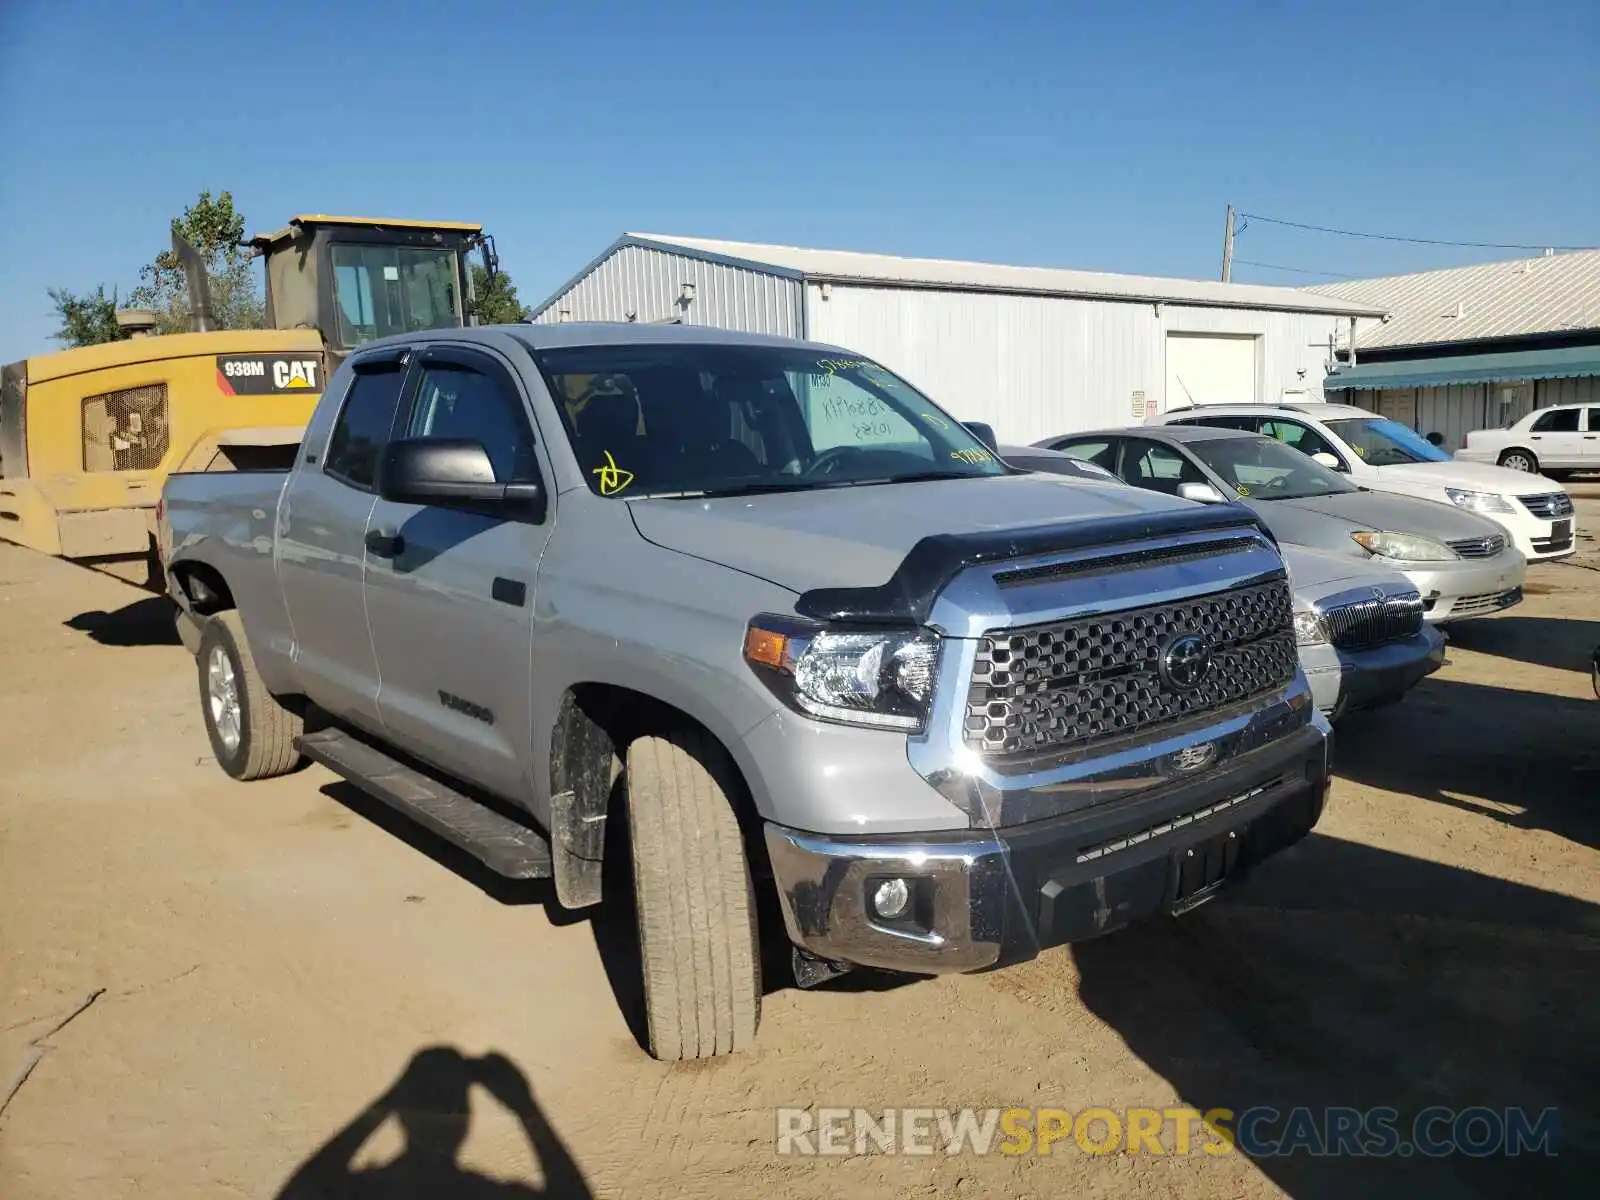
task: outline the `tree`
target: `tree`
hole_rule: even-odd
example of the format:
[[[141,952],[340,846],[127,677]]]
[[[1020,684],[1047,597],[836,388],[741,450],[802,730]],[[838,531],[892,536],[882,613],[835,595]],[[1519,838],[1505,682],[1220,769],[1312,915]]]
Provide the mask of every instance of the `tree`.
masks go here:
[[[265,312],[247,248],[243,246],[245,216],[235,209],[231,193],[225,190],[213,198],[209,190],[203,190],[197,201],[171,222],[171,230],[193,245],[206,263],[213,313],[218,329],[252,329],[264,326]],[[140,282],[129,298],[135,306],[153,309],[157,314],[157,328],[160,333],[184,332],[190,328],[190,310],[187,281],[178,258],[168,247],[140,270]]]
[[[475,302],[472,311],[481,324],[498,324],[523,322],[531,315],[531,310],[518,301],[516,288],[508,275],[501,270],[491,279],[487,270],[480,264],[473,264],[471,268]]]
[[[48,293],[61,321],[61,327],[50,337],[70,348],[88,346],[125,339],[126,335],[116,321],[117,301],[115,289],[108,298],[103,284],[97,286],[93,293],[75,294],[65,289],[50,289]]]

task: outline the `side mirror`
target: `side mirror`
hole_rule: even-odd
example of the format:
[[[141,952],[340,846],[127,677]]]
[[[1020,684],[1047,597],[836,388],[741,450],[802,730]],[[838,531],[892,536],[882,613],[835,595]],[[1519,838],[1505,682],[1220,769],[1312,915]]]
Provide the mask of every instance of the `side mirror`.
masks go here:
[[[379,496],[392,502],[439,506],[462,505],[512,506],[542,510],[544,494],[539,483],[502,483],[495,481],[492,463],[483,444],[469,439],[404,439],[391,442],[385,449],[377,474]]]
[[[1189,482],[1180,484],[1178,490],[1178,496],[1187,500],[1205,504],[1226,503],[1225,499],[1215,487],[1208,483],[1199,483]]]
[[[1326,451],[1311,454],[1312,460],[1327,468],[1338,471],[1345,471],[1345,466],[1336,456]]]
[[[993,429],[988,423],[968,421],[961,424],[993,453],[998,453],[998,441]]]

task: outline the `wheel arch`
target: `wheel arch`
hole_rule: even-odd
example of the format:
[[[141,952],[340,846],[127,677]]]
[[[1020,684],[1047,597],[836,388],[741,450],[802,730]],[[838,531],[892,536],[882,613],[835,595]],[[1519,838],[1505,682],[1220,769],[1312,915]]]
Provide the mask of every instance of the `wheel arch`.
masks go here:
[[[761,822],[747,779],[726,739],[693,713],[649,693],[611,682],[588,681],[569,684],[559,699],[549,741],[550,834],[554,880],[558,901],[569,910],[591,906],[601,902],[607,822],[619,813],[623,761],[629,744],[639,737],[687,728],[702,734],[718,761],[705,764],[724,788],[748,840],[759,833]]]

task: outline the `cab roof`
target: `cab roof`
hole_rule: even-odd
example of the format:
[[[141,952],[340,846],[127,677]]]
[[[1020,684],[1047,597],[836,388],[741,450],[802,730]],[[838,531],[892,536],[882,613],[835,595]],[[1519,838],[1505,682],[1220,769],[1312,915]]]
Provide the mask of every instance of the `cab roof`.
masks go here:
[[[292,238],[296,227],[327,226],[416,229],[475,234],[482,233],[482,224],[464,222],[318,214],[300,214],[291,217],[288,225],[273,232],[253,235],[250,241],[251,245],[265,246]]]

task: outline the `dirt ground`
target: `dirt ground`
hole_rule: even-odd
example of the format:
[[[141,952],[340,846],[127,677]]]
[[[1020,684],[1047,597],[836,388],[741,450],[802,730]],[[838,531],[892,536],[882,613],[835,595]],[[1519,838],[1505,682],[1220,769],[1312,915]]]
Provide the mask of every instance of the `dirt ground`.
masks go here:
[[[863,976],[808,993],[770,983],[757,1048],[713,1064],[659,1065],[638,1048],[639,996],[623,922],[562,915],[545,886],[508,887],[316,768],[266,783],[234,785],[211,762],[197,704],[194,664],[172,637],[161,603],[104,576],[0,546],[0,1085],[34,1056],[39,1060],[0,1116],[0,1194],[8,1200],[126,1197],[498,1195],[1143,1197],[1570,1194],[1600,1170],[1600,715],[1584,669],[1600,634],[1600,543],[1588,539],[1578,561],[1532,569],[1524,605],[1453,633],[1449,664],[1396,707],[1340,723],[1332,804],[1315,834],[1229,894],[1183,919],[1126,931],[1001,973],[905,983]],[[1557,1108],[1556,1157],[1348,1157],[1084,1153],[1067,1138],[1048,1155],[781,1157],[774,1152],[777,1106],[1091,1107],[1389,1106],[1410,1115],[1428,1105]],[[1600,530],[1600,485],[1579,485],[1581,527]],[[50,1034],[90,994],[91,1006]]]

